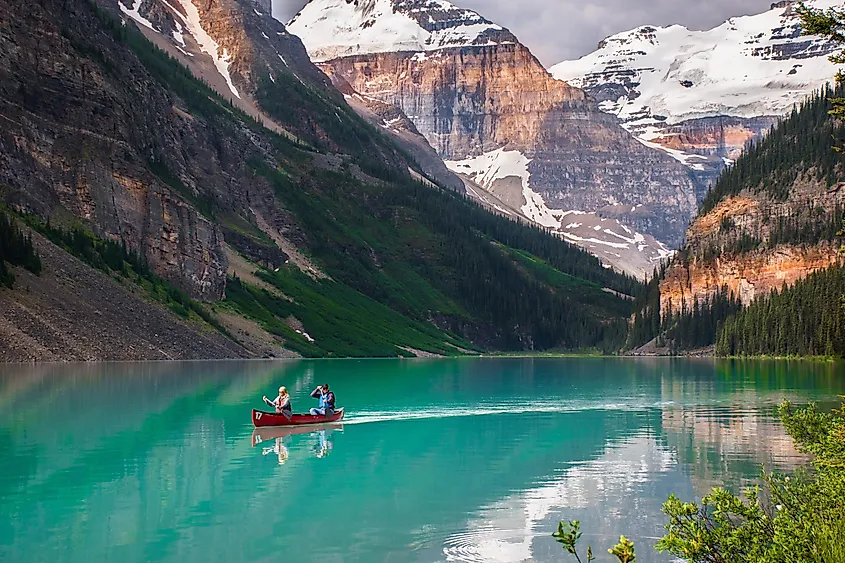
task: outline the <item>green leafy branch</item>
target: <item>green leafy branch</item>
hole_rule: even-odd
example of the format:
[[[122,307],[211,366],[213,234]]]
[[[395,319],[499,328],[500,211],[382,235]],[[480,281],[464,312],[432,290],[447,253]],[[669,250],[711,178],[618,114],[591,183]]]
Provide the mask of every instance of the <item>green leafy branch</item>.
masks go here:
[[[583,563],[577,551],[577,544],[583,534],[580,531],[580,521],[576,520],[567,522],[560,522],[558,526],[558,531],[552,534],[556,541],[561,544],[564,550],[573,555],[579,563]],[[608,553],[615,556],[620,563],[634,563],[636,559],[634,548],[634,543],[624,536],[620,536],[619,542],[609,550],[608,548]],[[588,563],[596,559],[592,551],[592,547],[589,544],[586,551],[586,562]]]
[[[825,10],[807,7],[803,2],[797,6],[796,13],[800,16],[802,35],[815,35],[820,36],[839,45],[845,44],[845,11],[834,8]],[[839,117],[845,117],[845,98],[831,98],[832,108],[829,114]],[[829,61],[836,65],[845,65],[845,51],[841,50],[829,56]],[[845,82],[845,74],[840,68],[835,75],[835,79],[838,84]],[[842,147],[837,145],[836,150],[841,151]]]
[[[820,412],[814,404],[800,410],[785,402],[780,407],[781,421],[800,451],[813,455],[812,471],[798,471],[790,476],[763,472],[761,485],[748,489],[742,498],[722,488],[715,488],[699,503],[682,501],[673,494],[664,504],[663,510],[668,519],[666,533],[655,546],[658,551],[667,552],[688,563],[726,563],[741,562],[772,563],[831,563],[845,561],[845,460],[845,404],[829,413]],[[559,524],[555,539],[581,563],[576,547],[581,535],[578,521]],[[635,562],[634,544],[624,537],[609,551],[621,563]],[[592,560],[592,550],[588,548],[587,562]]]

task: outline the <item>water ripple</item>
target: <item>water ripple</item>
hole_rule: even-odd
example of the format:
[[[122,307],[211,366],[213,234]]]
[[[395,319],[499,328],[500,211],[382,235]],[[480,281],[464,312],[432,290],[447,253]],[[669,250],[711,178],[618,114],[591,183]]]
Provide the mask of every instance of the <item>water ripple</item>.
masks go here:
[[[472,408],[468,408],[464,405],[456,405],[452,407],[421,407],[415,410],[373,411],[364,410],[351,413],[344,418],[344,424],[365,424],[369,423],[479,416],[518,414],[547,414],[592,411],[630,411],[660,408],[666,406],[664,402],[633,402],[629,403],[615,402],[586,404],[575,402],[541,405],[525,403],[508,403],[492,405],[482,405]]]

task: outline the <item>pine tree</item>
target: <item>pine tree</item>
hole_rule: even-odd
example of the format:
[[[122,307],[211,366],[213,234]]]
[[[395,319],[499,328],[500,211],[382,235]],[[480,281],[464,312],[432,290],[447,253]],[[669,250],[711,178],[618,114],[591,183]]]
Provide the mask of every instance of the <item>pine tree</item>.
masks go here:
[[[800,3],[796,10],[801,19],[802,33],[806,35],[816,35],[821,36],[838,44],[845,44],[845,11],[834,8],[826,10],[816,9],[807,7],[804,3]],[[836,97],[831,100],[832,109],[828,110],[830,114],[836,117],[845,117],[845,97]],[[828,58],[833,64],[840,65],[845,64],[845,53],[841,50]],[[838,85],[845,81],[845,74],[840,69],[836,74],[835,79]],[[842,150],[838,146],[836,150]]]

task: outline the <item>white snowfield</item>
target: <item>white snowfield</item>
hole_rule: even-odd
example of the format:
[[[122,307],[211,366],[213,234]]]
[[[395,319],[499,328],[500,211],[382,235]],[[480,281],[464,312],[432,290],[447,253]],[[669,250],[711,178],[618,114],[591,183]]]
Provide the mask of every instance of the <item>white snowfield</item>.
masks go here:
[[[340,57],[374,53],[418,51],[423,52],[462,46],[495,44],[482,36],[488,31],[504,31],[502,27],[489,22],[473,11],[461,9],[443,0],[422,0],[420,8],[396,7],[401,3],[394,0],[311,0],[287,25],[289,31],[301,38],[313,62],[320,62]],[[412,14],[430,21],[432,30],[425,29]]]
[[[464,174],[488,191],[496,181],[514,176],[521,180],[522,193],[526,203],[519,210],[529,219],[545,227],[555,229],[560,228],[560,222],[546,205],[541,195],[533,191],[530,186],[530,173],[527,168],[531,161],[518,151],[508,151],[501,148],[478,156],[459,161],[445,161],[446,166],[454,172]]]
[[[486,190],[491,190],[498,181],[514,178],[520,181],[524,203],[519,209],[522,215],[532,221],[557,233],[570,243],[578,245],[600,258],[606,265],[638,277],[643,278],[652,273],[652,269],[674,253],[653,237],[636,232],[615,219],[603,218],[594,213],[575,210],[550,209],[542,195],[531,188],[530,181],[531,175],[528,169],[531,160],[518,151],[498,149],[459,161],[445,161],[446,166],[455,173],[464,175]],[[478,194],[473,188],[468,188],[470,195],[476,199],[484,201],[483,194]],[[500,211],[508,215],[515,214],[494,205]]]
[[[229,70],[231,57],[225,48],[221,48],[202,26],[201,18],[198,10],[191,0],[173,0],[181,6],[184,14],[165,0],[161,0],[162,4],[167,7],[173,16],[177,31],[173,31],[172,37],[180,51],[187,56],[194,56],[185,50],[186,45],[184,35],[186,31],[190,34],[201,51],[211,58],[218,72],[222,76],[231,92],[236,97],[240,99],[240,95],[233,82]],[[162,32],[139,13],[143,0],[119,0],[118,5],[121,11],[139,24],[158,33]]]
[[[119,9],[126,15],[131,18],[139,24],[152,30],[157,31],[150,21],[142,16],[139,11],[141,6],[142,0],[123,0],[128,2],[128,7],[121,2],[118,2]]]
[[[629,85],[633,91],[614,100],[603,101],[600,109],[618,116],[632,129],[665,123],[672,124],[695,118],[719,116],[751,117],[784,115],[789,112],[795,103],[833,79],[836,68],[828,59],[831,47],[820,39],[800,35],[799,19],[794,11],[796,2],[785,7],[777,7],[758,15],[733,18],[712,30],[692,31],[680,25],[665,27],[646,26],[608,37],[598,50],[578,60],[562,62],[548,69],[554,77],[577,87],[587,88],[604,84]],[[832,7],[845,8],[843,0],[807,0],[807,6],[824,9]]]
[[[225,48],[221,49],[217,42],[212,38],[202,26],[200,15],[192,0],[178,0],[184,11],[187,17],[182,19],[202,51],[211,57],[218,71],[225,80],[230,90],[235,97],[240,98],[240,95],[233,83],[229,69],[231,58]],[[178,11],[174,11],[177,15],[181,16]]]

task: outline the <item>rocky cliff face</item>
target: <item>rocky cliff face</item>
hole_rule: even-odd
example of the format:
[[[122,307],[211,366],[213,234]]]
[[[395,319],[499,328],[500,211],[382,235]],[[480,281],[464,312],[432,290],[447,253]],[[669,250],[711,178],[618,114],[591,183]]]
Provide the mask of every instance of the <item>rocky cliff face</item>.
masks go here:
[[[295,99],[304,94],[330,100],[335,105],[341,102],[327,77],[312,64],[299,39],[288,32],[283,25],[273,19],[263,0],[177,0],[170,2],[163,0],[114,0],[126,20],[132,20],[148,39],[167,52],[235,106],[261,122],[266,127],[296,140],[332,143],[332,136],[302,107],[269,117],[261,102],[262,86],[268,82],[289,88],[300,88],[300,92],[290,92],[288,97]]]
[[[647,141],[646,139],[655,133],[647,126],[643,127],[633,124],[627,125],[632,133],[643,141],[678,157],[689,169],[696,182],[698,200],[702,200],[708,187],[713,184],[724,169],[726,165],[735,161],[749,141],[762,137],[780,119],[775,116],[746,117],[724,116],[715,116],[690,119],[673,124],[664,124],[660,130],[659,137]]]
[[[323,62],[322,66],[341,76],[361,94],[371,96],[401,108],[412,120],[438,153],[448,160],[457,160],[495,150],[510,143],[513,148],[522,150],[540,145],[540,136],[550,134],[550,112],[555,109],[587,119],[591,110],[582,91],[553,81],[527,49],[515,43],[500,45],[463,47],[422,54],[410,52],[361,54]]]
[[[464,191],[464,183],[459,177],[448,169],[442,160],[412,122],[398,106],[386,103],[374,97],[360,94],[341,76],[333,72],[330,67],[325,67],[324,71],[330,78],[333,84],[344,96],[345,101],[361,116],[372,125],[389,135],[396,143],[410,154],[420,167],[426,181],[432,181],[440,186],[459,191]]]
[[[839,262],[838,246],[825,244],[817,247],[808,247],[785,245],[773,249],[720,259],[712,262],[698,261],[684,267],[672,266],[661,284],[661,303],[665,311],[671,310],[677,312],[684,306],[690,311],[695,301],[702,302],[725,286],[746,305],[750,304],[754,299],[791,285],[815,271],[829,267]]]
[[[774,3],[769,11],[753,16],[733,18],[709,31],[692,31],[678,25],[667,27],[645,26],[609,37],[600,43],[596,51],[576,61],[566,61],[549,68],[554,77],[585,89],[603,110],[620,118],[626,128],[643,143],[663,150],[688,167],[702,189],[713,182],[726,164],[734,160],[745,143],[760,136],[795,104],[830,80],[836,69],[826,58],[835,50],[835,45],[816,38],[802,36],[795,7],[799,2],[786,1]],[[813,0],[806,3],[815,8],[845,7],[841,0]]]
[[[84,220],[103,236],[124,241],[143,255],[160,275],[179,284],[194,297],[211,300],[223,297],[226,263],[221,247],[222,231],[190,205],[185,196],[150,171],[153,160],[160,172],[169,164],[173,173],[194,185],[220,188],[226,181],[219,176],[221,164],[235,147],[213,147],[207,138],[193,126],[191,119],[168,99],[135,75],[144,73],[139,67],[112,68],[123,80],[116,81],[74,47],[75,35],[56,21],[45,7],[3,1],[3,31],[0,35],[0,49],[5,54],[0,61],[0,110],[5,120],[0,130],[1,176],[5,200],[45,216],[71,214]],[[187,152],[206,155],[206,167],[193,166],[184,158]],[[38,27],[10,25],[18,18],[38,18]],[[173,147],[178,141],[184,145],[168,153],[167,164],[160,160],[167,146]]]
[[[147,0],[103,0],[96,5],[87,1],[65,9],[1,2],[0,113],[4,118],[0,127],[0,192],[7,203],[58,220],[77,217],[100,236],[122,241],[143,256],[159,275],[175,283],[195,298],[213,301],[224,297],[227,262],[223,249],[224,238],[258,261],[267,264],[266,249],[257,249],[251,240],[262,235],[254,214],[261,213],[275,236],[280,229],[295,241],[303,239],[287,213],[279,207],[267,186],[253,180],[248,158],[267,159],[268,149],[249,130],[234,131],[197,111],[195,101],[178,99],[160,85],[128,47],[103,30],[103,18],[137,26],[150,40],[187,66],[240,109],[286,136],[337,147],[314,111],[299,100],[319,98],[335,105],[344,103],[326,76],[311,64],[300,41],[248,0],[175,1]],[[255,100],[263,85],[277,82],[296,86],[286,99],[291,108],[281,123],[270,118]],[[288,257],[275,249],[275,267]],[[342,108],[330,120],[341,120]]]
[[[609,115],[600,111],[582,90],[553,79],[524,45],[506,30],[473,13],[444,2],[405,2],[385,0],[351,3],[340,0],[313,0],[289,23],[289,29],[301,37],[312,58],[329,74],[339,76],[361,95],[399,107],[453,171],[467,174],[485,189],[492,187],[492,181],[478,181],[481,177],[503,181],[498,189],[512,191],[506,198],[518,200],[516,207],[528,218],[565,236],[568,231],[562,217],[568,212],[584,212],[623,223],[629,229],[647,234],[667,244],[677,244],[696,209],[695,181],[686,168],[670,156],[636,141]],[[665,254],[667,249],[623,241],[598,229],[590,246],[607,242],[627,245],[616,250]],[[503,151],[524,162],[524,170],[510,170],[500,157]],[[582,245],[581,236],[570,231],[568,240]]]
[[[73,276],[53,270],[65,263],[51,255],[35,302],[24,298],[24,285],[3,293],[6,302],[26,304],[4,320],[7,333],[17,335],[16,354],[38,349],[37,357],[52,358],[57,334],[80,339],[94,338],[103,327],[79,329],[89,316],[130,318],[136,303],[122,294],[162,301],[156,310],[236,342],[231,355],[385,356],[451,353],[476,346],[537,347],[615,345],[623,328],[628,304],[613,293],[630,293],[636,284],[607,270],[585,253],[518,225],[493,218],[450,193],[413,183],[429,173],[381,133],[388,129],[421,139],[415,126],[391,105],[367,104],[375,128],[359,118],[325,74],[311,63],[302,44],[251,0],[43,0],[32,5],[0,0],[0,200],[15,212],[31,212],[66,230],[80,228],[94,233],[62,238],[71,252],[101,271],[102,284],[124,285],[109,302],[91,303],[92,292],[81,292],[73,307],[85,315],[77,319],[48,292],[52,284],[66,285]],[[509,246],[511,242],[578,281],[572,285],[545,280],[548,272]],[[123,243],[145,261],[129,271],[119,262],[116,247],[100,244],[101,238]],[[180,346],[161,348],[185,357],[217,353],[212,346]],[[153,276],[146,266],[198,299],[226,304],[192,302]],[[99,345],[78,350],[85,357],[110,357]],[[32,311],[61,307],[36,323]],[[167,323],[167,335],[179,334],[180,321]],[[122,358],[159,356],[129,350]],[[458,182],[437,157],[440,173]],[[157,346],[162,336],[158,332],[143,345]],[[531,304],[519,297],[530,287]],[[35,226],[58,239],[55,230]]]
[[[662,309],[678,311],[685,306],[689,311],[695,301],[702,302],[725,286],[746,305],[756,299],[805,277],[812,272],[841,262],[840,243],[829,241],[807,244],[789,243],[779,244],[774,237],[783,224],[814,225],[829,223],[836,229],[841,220],[841,210],[845,201],[845,183],[830,188],[805,179],[797,183],[787,201],[776,201],[763,194],[747,192],[721,201],[712,211],[696,219],[687,233],[688,241],[684,253],[672,263],[660,285]]]

